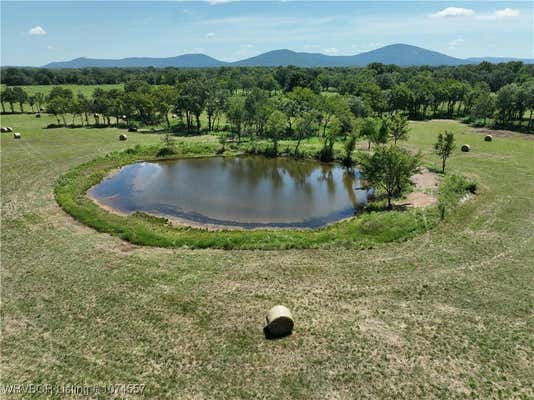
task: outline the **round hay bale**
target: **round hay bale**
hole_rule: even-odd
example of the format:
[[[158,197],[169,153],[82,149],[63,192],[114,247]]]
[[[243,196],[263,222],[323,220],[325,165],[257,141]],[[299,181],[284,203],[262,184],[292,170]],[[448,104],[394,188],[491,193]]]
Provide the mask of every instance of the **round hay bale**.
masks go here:
[[[122,141],[126,141],[127,139],[127,135],[125,134],[120,134],[119,136],[119,140]]]
[[[36,118],[40,118],[41,117],[40,113],[36,113],[35,116]]]
[[[13,132],[13,131],[12,127],[7,127],[6,130],[7,128],[7,132]]]
[[[486,135],[484,139],[484,141],[488,142],[492,142],[493,138],[492,135]]]
[[[464,152],[468,152],[472,149],[471,148],[468,144],[463,144],[461,147],[461,151]]]
[[[289,309],[282,305],[276,305],[269,310],[266,316],[266,329],[270,337],[280,337],[285,336],[291,334],[294,324],[293,318],[291,313]]]
[[[129,127],[128,130],[128,132],[136,132],[138,131],[137,127]]]
[[[5,127],[0,127],[0,132],[5,133],[3,132],[8,132],[7,128]]]
[[[21,139],[21,134],[17,132],[13,134],[14,139]]]
[[[124,120],[128,119],[127,118],[127,116],[126,115],[122,115],[121,119],[122,118]]]

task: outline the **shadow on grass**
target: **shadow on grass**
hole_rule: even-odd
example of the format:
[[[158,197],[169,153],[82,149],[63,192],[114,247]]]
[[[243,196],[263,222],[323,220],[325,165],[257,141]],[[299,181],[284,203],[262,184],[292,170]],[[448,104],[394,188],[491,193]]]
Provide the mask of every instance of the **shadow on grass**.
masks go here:
[[[292,331],[288,333],[281,335],[273,335],[269,330],[267,326],[266,325],[263,329],[264,335],[266,340],[273,340],[273,341],[282,339],[288,337],[292,335]]]

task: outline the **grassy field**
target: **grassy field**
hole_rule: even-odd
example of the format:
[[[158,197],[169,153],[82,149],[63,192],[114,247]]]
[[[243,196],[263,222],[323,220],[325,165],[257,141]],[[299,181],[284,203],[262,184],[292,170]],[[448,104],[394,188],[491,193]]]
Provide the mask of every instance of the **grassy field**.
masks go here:
[[[129,147],[127,151],[115,152],[91,161],[71,170],[62,176],[54,191],[57,202],[64,210],[81,222],[102,232],[109,233],[135,244],[162,247],[214,248],[227,249],[262,249],[267,250],[297,248],[312,248],[335,246],[367,248],[378,243],[406,240],[424,232],[434,226],[438,219],[437,208],[400,210],[385,213],[380,211],[361,213],[362,215],[319,229],[288,229],[220,230],[191,229],[190,227],[170,224],[166,219],[158,218],[142,213],[125,216],[112,213],[102,208],[87,196],[87,191],[98,183],[113,170],[140,160],[157,160],[162,158],[157,156],[162,147],[157,145]],[[196,140],[181,140],[175,144],[175,153],[169,157],[204,157],[215,156],[220,146],[212,135]],[[234,156],[261,151],[260,147],[267,148],[273,144],[263,141],[250,143],[231,144],[226,147],[225,156]],[[319,152],[321,145],[315,138],[301,148],[312,157]],[[284,147],[295,146],[295,143],[283,142]]]
[[[172,249],[135,246],[82,225],[63,212],[55,202],[53,190],[58,177],[73,167],[110,152],[141,144],[159,143],[160,135],[131,134],[127,143],[117,141],[116,129],[40,129],[54,119],[15,115],[2,117],[2,126],[12,126],[24,136],[18,142],[9,134],[1,134],[1,175],[2,355],[1,372],[3,388],[8,384],[93,385],[136,383],[145,385],[144,392],[126,398],[192,399],[213,398],[343,398],[532,398],[534,334],[532,281],[534,272],[534,140],[522,134],[497,135],[492,143],[483,142],[483,135],[455,122],[439,121],[412,123],[409,147],[422,149],[427,165],[439,165],[431,149],[437,134],[445,128],[454,131],[460,143],[471,144],[472,153],[456,152],[449,162],[449,169],[477,179],[480,194],[457,209],[444,223],[410,241],[375,245],[365,249],[340,248],[273,251],[241,250],[237,251]],[[262,330],[265,311],[279,302],[290,307],[296,320],[294,335],[280,340],[265,340]],[[55,397],[41,393],[31,398]],[[28,398],[19,393],[6,398]]]

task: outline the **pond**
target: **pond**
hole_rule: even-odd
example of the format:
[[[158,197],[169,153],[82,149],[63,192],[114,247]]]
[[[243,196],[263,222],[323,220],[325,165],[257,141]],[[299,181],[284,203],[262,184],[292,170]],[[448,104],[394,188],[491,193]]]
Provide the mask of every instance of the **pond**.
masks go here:
[[[271,227],[317,228],[353,215],[357,209],[366,203],[368,194],[366,190],[360,189],[360,172],[356,169],[347,169],[338,165],[321,163],[313,161],[297,161],[287,158],[268,158],[258,157],[221,157],[197,158],[152,162],[140,162],[126,166],[89,190],[88,195],[99,203],[115,211],[128,214],[139,211],[172,218],[190,223],[247,228]]]

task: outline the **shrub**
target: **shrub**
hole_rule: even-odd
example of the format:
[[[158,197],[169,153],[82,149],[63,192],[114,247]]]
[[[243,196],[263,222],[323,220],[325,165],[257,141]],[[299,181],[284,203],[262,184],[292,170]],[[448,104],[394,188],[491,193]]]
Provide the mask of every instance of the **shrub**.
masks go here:
[[[475,193],[477,189],[477,185],[476,182],[467,180],[464,176],[453,174],[455,175],[447,175],[439,187],[438,198],[438,207],[440,214],[440,218],[443,220],[448,212],[455,207],[461,198],[463,196],[467,193]]]

